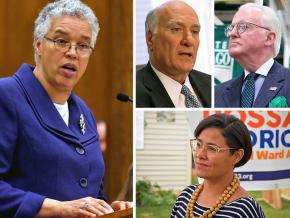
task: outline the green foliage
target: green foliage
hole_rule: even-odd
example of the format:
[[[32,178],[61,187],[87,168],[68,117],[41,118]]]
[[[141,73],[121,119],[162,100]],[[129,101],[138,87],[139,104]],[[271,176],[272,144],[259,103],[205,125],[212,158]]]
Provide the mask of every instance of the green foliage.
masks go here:
[[[157,184],[152,184],[150,183],[152,182],[144,180],[144,181],[139,180],[141,181],[137,181],[136,188],[136,198],[137,206],[151,206],[168,205],[172,205],[175,203],[177,196],[173,191],[169,190],[162,190],[161,187]]]

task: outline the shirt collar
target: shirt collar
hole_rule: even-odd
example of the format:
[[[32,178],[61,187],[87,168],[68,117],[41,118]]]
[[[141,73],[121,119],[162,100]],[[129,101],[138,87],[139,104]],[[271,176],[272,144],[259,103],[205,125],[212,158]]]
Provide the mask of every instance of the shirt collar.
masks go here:
[[[255,73],[261,75],[265,77],[267,76],[271,68],[274,63],[274,62],[273,58],[270,58],[270,59],[260,66]],[[250,72],[245,69],[244,72],[245,70],[245,75],[244,80]]]
[[[156,74],[165,88],[168,94],[173,102],[175,106],[178,105],[179,100],[179,96],[181,95],[182,84],[181,84],[170,77],[166,75],[158,70],[150,63],[153,70]],[[194,92],[189,80],[189,78],[187,75],[184,85],[185,85],[189,88],[192,93],[194,93]]]

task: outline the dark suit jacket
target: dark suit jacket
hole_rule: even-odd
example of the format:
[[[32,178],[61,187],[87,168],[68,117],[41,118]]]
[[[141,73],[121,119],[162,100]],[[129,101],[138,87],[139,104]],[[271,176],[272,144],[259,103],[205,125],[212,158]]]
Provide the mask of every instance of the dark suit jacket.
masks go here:
[[[68,101],[69,111],[69,126],[67,126],[53,104],[45,90],[32,73],[33,68],[25,63],[14,76],[6,78],[0,80],[0,186],[0,218],[33,218],[39,210],[45,197],[63,201],[76,199],[88,196],[103,198],[103,187],[104,165],[95,121],[91,112],[81,99],[72,93]],[[83,113],[86,127],[85,135],[80,132],[80,117]]]
[[[143,108],[171,108],[175,107],[171,99],[162,83],[151,67],[149,62],[145,67],[137,71],[136,82],[136,107]],[[201,102],[204,107],[211,107],[211,76],[201,72],[194,70],[192,70],[189,75],[189,79],[192,86],[194,90],[198,96]]]
[[[253,105],[253,107],[257,107],[262,108],[268,107],[268,106],[272,99],[279,96],[284,96],[287,100],[288,107],[290,104],[290,70],[281,66],[278,62],[274,61],[274,63],[269,72],[263,84]],[[236,108],[241,107],[240,103],[242,84],[243,84],[244,74],[240,76],[223,83],[215,86],[215,107],[223,107],[228,108],[226,107]],[[276,87],[276,90],[271,90],[270,87]]]

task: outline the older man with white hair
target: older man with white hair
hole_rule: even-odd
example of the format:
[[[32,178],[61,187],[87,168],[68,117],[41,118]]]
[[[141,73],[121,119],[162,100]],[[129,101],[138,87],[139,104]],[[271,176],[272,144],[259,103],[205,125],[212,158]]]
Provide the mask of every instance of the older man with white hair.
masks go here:
[[[290,70],[285,68],[273,59],[279,52],[281,37],[281,26],[277,17],[273,9],[253,3],[248,3],[241,6],[234,16],[232,23],[226,28],[225,33],[230,39],[229,44],[229,53],[231,57],[235,58],[244,69],[244,73],[239,77],[220,84],[215,87],[215,107],[236,107],[249,108],[254,107],[258,108],[271,107],[287,107],[290,103]]]

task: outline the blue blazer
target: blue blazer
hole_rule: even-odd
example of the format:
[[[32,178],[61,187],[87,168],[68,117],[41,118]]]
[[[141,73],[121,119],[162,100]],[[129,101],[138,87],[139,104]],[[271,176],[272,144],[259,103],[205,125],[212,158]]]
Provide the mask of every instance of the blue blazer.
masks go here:
[[[24,63],[14,76],[0,79],[0,203],[0,218],[27,218],[34,217],[38,212],[45,197],[62,201],[71,200],[89,196],[104,199],[103,188],[104,165],[95,121],[91,111],[81,99],[72,93],[68,100],[69,110],[69,126],[67,126],[53,104],[47,93],[32,72],[33,68]],[[80,126],[80,117],[82,113],[86,128],[83,135]]]
[[[290,69],[285,68],[276,61],[275,61],[269,72],[263,84],[253,105],[253,107],[264,108],[268,107],[271,100],[279,96],[284,96],[287,100],[288,107],[290,104]],[[230,107],[233,108],[237,108],[241,107],[240,102],[242,86],[244,78],[244,73],[242,75],[236,78],[230,80],[221,84],[215,86],[215,107],[222,108],[226,108]],[[276,90],[271,89],[271,87],[276,87]]]

